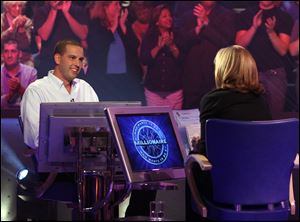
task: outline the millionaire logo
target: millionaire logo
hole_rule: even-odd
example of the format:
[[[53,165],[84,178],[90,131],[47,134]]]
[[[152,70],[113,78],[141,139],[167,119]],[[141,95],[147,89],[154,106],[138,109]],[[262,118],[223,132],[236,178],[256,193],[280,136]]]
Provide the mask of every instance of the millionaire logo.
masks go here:
[[[168,156],[168,146],[165,135],[162,131],[156,124],[151,121],[147,120],[140,120],[134,125],[132,134],[135,147],[141,157],[149,163],[156,165],[162,164],[166,160]]]

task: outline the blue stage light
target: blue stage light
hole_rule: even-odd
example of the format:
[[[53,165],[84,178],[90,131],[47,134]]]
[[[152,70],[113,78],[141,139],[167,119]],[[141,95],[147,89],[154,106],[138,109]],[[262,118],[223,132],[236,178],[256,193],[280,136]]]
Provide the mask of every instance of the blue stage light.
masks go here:
[[[16,175],[17,179],[17,180],[21,181],[22,180],[27,176],[29,171],[27,171],[29,170],[25,168],[20,170],[19,170]]]

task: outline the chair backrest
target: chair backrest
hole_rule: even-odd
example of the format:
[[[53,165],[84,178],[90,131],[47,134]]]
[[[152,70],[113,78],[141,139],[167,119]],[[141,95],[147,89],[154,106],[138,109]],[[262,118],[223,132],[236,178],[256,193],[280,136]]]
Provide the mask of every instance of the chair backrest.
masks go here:
[[[261,204],[276,203],[284,200],[288,200],[289,192],[289,182],[294,160],[299,148],[299,119],[288,119],[264,121],[239,121],[215,119],[211,119],[206,121],[206,148],[207,156],[212,165],[211,173],[213,190],[213,200],[220,203],[239,204]]]

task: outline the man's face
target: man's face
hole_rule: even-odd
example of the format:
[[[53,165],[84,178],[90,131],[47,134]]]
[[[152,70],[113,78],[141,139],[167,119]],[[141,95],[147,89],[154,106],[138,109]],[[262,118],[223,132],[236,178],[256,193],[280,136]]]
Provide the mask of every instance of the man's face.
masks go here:
[[[13,43],[7,43],[9,44],[4,44],[4,48],[2,54],[3,59],[6,66],[14,66],[18,64],[19,63],[20,51],[18,49],[17,44]]]
[[[145,8],[140,8],[140,10],[137,10],[136,13],[137,20],[143,24],[145,24],[149,23],[149,22],[151,18],[151,8],[143,7]]]
[[[58,66],[59,74],[58,74],[61,79],[70,82],[79,75],[79,73],[83,65],[84,55],[84,53],[83,48],[73,45],[66,45],[66,49],[63,55],[57,54],[55,56],[55,61]]]
[[[21,15],[24,5],[22,3],[16,2],[17,3],[8,4],[6,9],[9,14],[14,18],[20,15]]]
[[[203,6],[209,8],[215,7],[214,6],[216,3],[216,1],[200,1]]]
[[[265,8],[267,8],[273,6],[274,6],[274,2],[272,1],[259,1],[259,5]]]

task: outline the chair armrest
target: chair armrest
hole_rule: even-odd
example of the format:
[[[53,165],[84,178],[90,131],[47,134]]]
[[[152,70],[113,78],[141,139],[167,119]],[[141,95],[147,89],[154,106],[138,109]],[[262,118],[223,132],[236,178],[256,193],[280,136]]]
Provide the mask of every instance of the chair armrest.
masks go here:
[[[203,171],[211,170],[212,166],[212,165],[209,161],[204,155],[198,154],[192,154],[187,157],[186,162],[190,162],[191,161],[193,163],[197,163]]]
[[[299,169],[299,155],[298,152],[294,161],[294,169]]]
[[[202,217],[206,218],[207,216],[207,209],[201,197],[196,184],[195,182],[195,178],[193,177],[192,168],[193,164],[198,164],[202,170],[209,170],[213,167],[212,166],[206,157],[202,155],[198,154],[191,154],[186,158],[185,163],[185,171],[189,187],[190,187],[191,193],[195,202],[197,209],[201,215]]]

